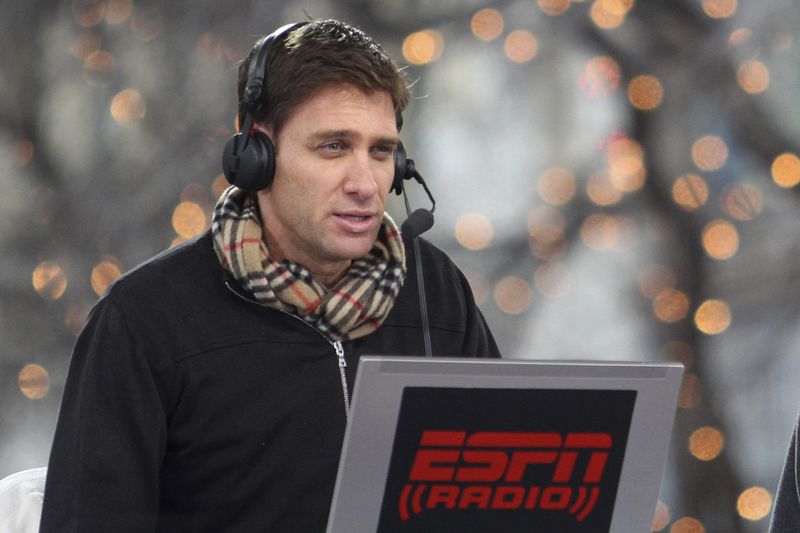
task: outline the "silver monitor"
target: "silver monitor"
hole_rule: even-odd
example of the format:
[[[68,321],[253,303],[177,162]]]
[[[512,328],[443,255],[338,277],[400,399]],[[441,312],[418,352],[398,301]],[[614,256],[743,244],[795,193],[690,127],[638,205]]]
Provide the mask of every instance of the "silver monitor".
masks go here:
[[[328,533],[475,531],[592,533],[649,531],[658,496],[684,367],[676,363],[572,362],[365,356],[360,361],[327,529]]]

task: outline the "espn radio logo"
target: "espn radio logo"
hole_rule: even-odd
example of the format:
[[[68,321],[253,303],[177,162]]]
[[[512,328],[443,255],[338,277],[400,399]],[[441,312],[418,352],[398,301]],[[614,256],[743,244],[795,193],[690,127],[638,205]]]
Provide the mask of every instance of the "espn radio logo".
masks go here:
[[[469,510],[526,511],[568,513],[582,523],[593,511],[603,489],[602,483],[613,441],[611,434],[600,432],[572,432],[563,434],[551,432],[479,432],[423,430],[407,479],[402,488],[397,507],[400,518],[404,523],[427,511]]]

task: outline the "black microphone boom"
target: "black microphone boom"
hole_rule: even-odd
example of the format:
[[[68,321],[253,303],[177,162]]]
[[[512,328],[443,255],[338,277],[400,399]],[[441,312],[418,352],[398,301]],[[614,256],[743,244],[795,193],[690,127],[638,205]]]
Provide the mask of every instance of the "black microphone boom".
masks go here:
[[[418,209],[408,215],[406,219],[401,226],[401,233],[411,238],[415,238],[427,231],[433,226],[434,222],[433,212],[435,211],[436,202],[433,196],[421,175],[416,171],[413,159],[407,159],[406,163],[408,170],[410,176],[414,179],[422,186],[432,205],[429,210],[423,209]],[[407,214],[410,210],[409,201],[404,189],[401,184],[401,190],[403,193]]]
[[[411,213],[401,225],[401,234],[410,238],[414,238],[431,229],[434,223],[434,217],[431,211],[420,208]]]

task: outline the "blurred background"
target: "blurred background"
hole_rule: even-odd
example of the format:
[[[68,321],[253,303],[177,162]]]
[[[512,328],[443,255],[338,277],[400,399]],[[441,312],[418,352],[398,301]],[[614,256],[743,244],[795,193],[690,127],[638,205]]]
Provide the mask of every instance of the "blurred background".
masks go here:
[[[800,11],[792,0],[279,0],[225,2],[205,0],[85,0],[2,2],[0,62],[0,340],[0,476],[46,463],[72,346],[92,305],[114,278],[152,255],[207,229],[214,200],[222,189],[220,150],[235,128],[235,65],[257,38],[283,24],[311,17],[343,19],[371,33],[406,71],[416,96],[405,116],[404,143],[437,199],[437,223],[426,236],[450,254],[466,273],[504,355],[523,359],[676,360],[687,366],[670,453],[652,530],[676,533],[766,531],[785,450],[800,402],[800,231],[800,108],[795,101],[800,91]],[[428,205],[421,191],[410,185],[412,204]],[[399,221],[405,217],[399,200],[390,208]]]

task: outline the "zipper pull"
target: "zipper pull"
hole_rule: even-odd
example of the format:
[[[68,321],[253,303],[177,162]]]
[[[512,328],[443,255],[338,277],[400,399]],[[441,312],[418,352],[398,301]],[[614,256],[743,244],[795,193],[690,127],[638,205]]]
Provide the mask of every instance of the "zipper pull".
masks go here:
[[[341,341],[336,340],[333,344],[338,358],[338,363],[340,368],[345,368],[347,365],[345,359],[345,353]]]

